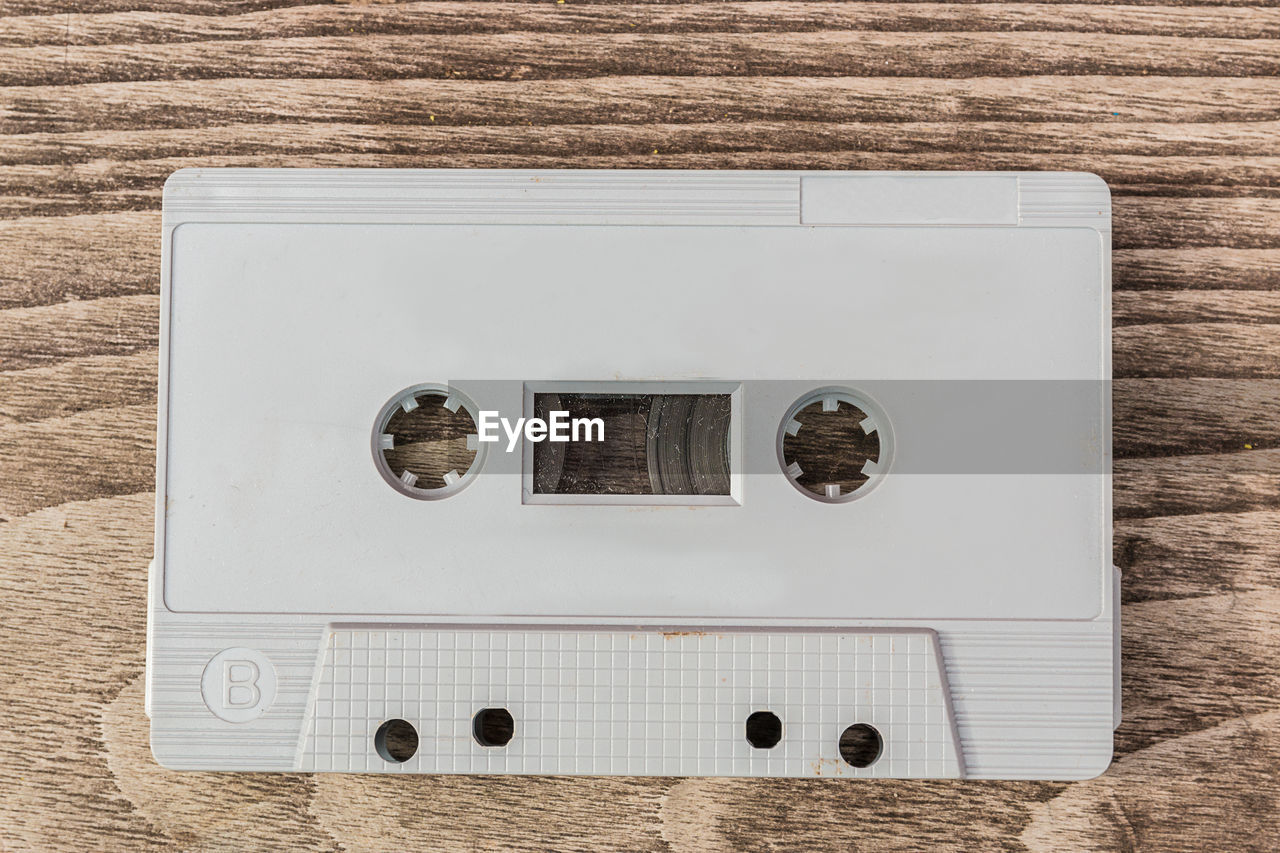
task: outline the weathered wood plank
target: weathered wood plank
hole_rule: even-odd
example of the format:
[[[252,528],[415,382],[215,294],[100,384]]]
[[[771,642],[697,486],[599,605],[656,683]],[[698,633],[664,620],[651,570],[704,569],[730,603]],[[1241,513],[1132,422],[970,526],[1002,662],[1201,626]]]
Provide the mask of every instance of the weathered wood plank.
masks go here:
[[[159,210],[84,216],[42,217],[9,220],[0,225],[0,309],[159,291],[160,235]],[[8,321],[0,319],[0,328]]]
[[[111,297],[82,302],[77,301],[0,311],[0,372],[34,367],[81,356],[130,353],[157,346],[159,329],[159,299],[157,295],[141,295]],[[40,348],[32,348],[30,341],[40,340]]]
[[[1152,198],[1115,198],[1113,202],[1113,245],[1117,248],[1193,247],[1214,246],[1248,249],[1280,249],[1280,198],[1198,198],[1174,199]]]
[[[1116,563],[1124,573],[1123,598],[1126,603],[1153,600],[1174,599],[1262,590],[1280,590],[1280,510],[1228,512],[1146,519],[1122,519],[1116,522],[1115,536]]]
[[[142,671],[145,624],[146,565],[153,545],[147,520],[154,510],[154,495],[140,494],[66,505],[0,524],[0,580],[5,606],[0,687],[7,711],[0,737],[0,836],[6,849],[30,849],[156,846],[151,828],[111,782],[112,769],[103,746],[99,717],[104,707]],[[12,434],[0,438],[0,454],[13,450]],[[10,471],[6,458],[0,470]],[[63,446],[75,440],[67,434]]]
[[[1212,291],[1170,292],[1132,291],[1113,294],[1113,323],[1117,326],[1214,322],[1259,323],[1280,324],[1280,291],[1216,290]]]
[[[130,161],[239,156],[338,154],[410,156],[492,154],[562,156],[567,150],[590,156],[649,155],[656,146],[663,154],[754,153],[816,154],[829,151],[862,156],[874,153],[915,157],[967,154],[972,159],[1001,153],[1029,163],[1045,162],[1038,154],[1093,156],[1114,154],[1107,161],[1123,164],[1121,179],[1170,183],[1195,179],[1229,185],[1275,186],[1275,157],[1280,155],[1280,121],[1204,123],[930,122],[744,122],[731,123],[558,125],[546,126],[425,124],[375,128],[364,124],[238,124],[221,127],[164,128],[132,131],[83,131],[31,133],[0,138],[0,165],[67,165],[107,160]],[[1166,161],[1176,172],[1176,178],[1159,170]]]
[[[1127,326],[1113,330],[1113,369],[1116,377],[1166,377],[1271,378],[1280,377],[1280,325],[1256,325],[1236,323],[1185,323],[1174,325]]]
[[[182,14],[216,16],[240,15],[256,11],[315,5],[315,0],[1,0],[0,17],[10,16],[92,14],[137,11],[161,14]],[[1090,6],[1116,6],[1127,8],[1236,7],[1255,9],[1268,6],[1265,0],[1095,0]],[[613,6],[678,4],[679,0],[593,0],[596,4]],[[1046,4],[1080,5],[1080,0],[1041,0]],[[362,5],[368,0],[337,0],[340,5]],[[958,0],[958,4],[986,5],[982,0]],[[756,0],[764,6],[773,0]],[[912,4],[917,0],[904,0]],[[389,5],[398,0],[388,0]]]
[[[0,17],[38,14],[61,15],[123,11],[172,12],[215,15],[224,14],[235,14],[259,10],[311,4],[316,0],[51,0],[0,0]]]
[[[36,421],[118,406],[154,404],[156,397],[158,353],[150,348],[126,355],[104,355],[73,358],[50,366],[5,372],[0,383],[0,424]]]
[[[1256,591],[1242,591],[1178,601],[1155,600],[1125,605],[1121,614],[1128,627],[1123,638],[1124,697],[1126,724],[1117,739],[1118,752],[1132,753],[1181,734],[1207,729],[1246,715],[1280,710],[1280,671],[1272,663],[1280,649],[1280,633],[1273,630],[1280,611],[1280,591],[1273,588]],[[1280,774],[1270,784],[1280,783]]]
[[[598,850],[732,851],[752,848],[766,837],[773,849],[798,851],[838,849],[911,850],[942,848],[990,849],[1028,823],[1026,803],[1053,794],[1059,786],[1025,783],[972,783],[962,786],[917,782],[891,782],[874,785],[834,785],[818,780],[761,780],[715,779],[655,780],[642,789],[623,788],[617,779],[555,779],[553,789],[544,779],[519,783],[508,778],[415,780],[412,788],[428,799],[457,803],[456,820],[412,807],[388,778],[331,775],[319,779],[313,806],[319,822],[343,845],[376,851],[395,851],[397,832],[437,839],[442,849],[480,848],[537,851],[542,840],[550,849],[588,852]],[[530,804],[511,816],[510,833],[487,816],[494,798]],[[608,808],[614,810],[614,819],[583,824],[575,814],[598,815]],[[601,826],[593,833],[584,827]]]
[[[1275,448],[1280,445],[1280,383],[1273,379],[1228,381],[1219,379],[1131,378],[1115,380],[1113,387],[1113,444],[1116,457],[1244,452],[1247,446]],[[1153,359],[1152,371],[1169,372],[1168,358]],[[1174,365],[1181,354],[1175,354]]]
[[[149,44],[16,47],[0,53],[0,86],[21,86],[179,79],[313,77],[375,80],[396,77],[480,80],[533,80],[614,75],[977,77],[1026,75],[1147,74],[1210,77],[1273,77],[1280,73],[1280,54],[1273,39],[1231,39],[1072,33],[946,33],[818,32],[770,34],[768,38],[736,33],[593,34],[378,35]]]
[[[747,2],[658,4],[578,3],[548,4],[498,2],[472,3],[440,0],[391,4],[311,5],[215,16],[188,13],[108,12],[67,16],[43,14],[8,18],[0,35],[0,45],[91,45],[237,39],[253,39],[390,34],[556,33],[779,32],[818,31],[953,32],[1077,32],[1154,35],[1178,37],[1273,38],[1280,36],[1280,10],[1272,8],[1209,8],[1190,6],[1111,7],[1085,4],[991,3],[987,4],[850,2]]]
[[[0,518],[8,519],[60,504],[140,491],[155,487],[155,408],[152,404],[107,408],[35,422],[0,426],[0,469],[6,473],[0,481]],[[138,526],[151,526],[153,518],[150,514],[135,519]]]
[[[1213,452],[1164,457],[1136,457],[1116,459],[1113,471],[1113,512],[1116,519],[1123,519],[1207,513],[1239,513],[1263,509],[1280,509],[1280,450],[1259,448],[1251,442],[1260,441],[1273,448],[1280,442],[1280,437],[1257,439],[1249,435],[1235,436],[1237,450],[1230,452]],[[1141,432],[1140,424],[1124,423],[1125,432]],[[1183,403],[1189,411],[1194,405],[1194,400]],[[1195,424],[1183,424],[1184,428],[1193,429]],[[1169,436],[1176,441],[1180,436]]]
[[[1158,289],[1197,290],[1229,289],[1236,290],[1280,290],[1280,251],[1272,249],[1239,249],[1223,247],[1201,248],[1161,248],[1116,250],[1113,255],[1113,284],[1115,289],[1154,290]]]
[[[1017,840],[1030,851],[1093,850],[1204,850],[1227,849],[1265,853],[1280,847],[1280,824],[1275,820],[1278,784],[1276,768],[1280,765],[1280,713],[1270,711],[1233,718],[1211,729],[1160,742],[1146,750],[1120,758],[1102,778],[1073,786],[1060,796],[1032,805],[1030,823]]]
[[[53,86],[46,85],[0,89],[0,134],[56,131],[198,127],[267,122],[276,123],[349,122],[384,125],[498,125],[623,124],[764,121],[888,121],[1243,122],[1280,120],[1280,92],[1270,79],[1132,76],[1024,76],[976,81],[921,78],[603,77],[550,81],[394,80],[181,80]]]

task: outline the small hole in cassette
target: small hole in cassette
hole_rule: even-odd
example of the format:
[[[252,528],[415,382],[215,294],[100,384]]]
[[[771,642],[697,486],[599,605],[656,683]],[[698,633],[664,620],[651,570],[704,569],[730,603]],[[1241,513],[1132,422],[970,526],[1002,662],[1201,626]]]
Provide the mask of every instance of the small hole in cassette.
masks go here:
[[[473,719],[473,736],[477,743],[485,747],[504,747],[513,739],[515,726],[513,717],[506,708],[487,708],[478,712]]]
[[[757,749],[771,749],[781,742],[783,729],[781,719],[774,713],[767,711],[756,711],[748,716],[745,724],[746,739],[751,746]]]
[[[873,480],[887,465],[886,443],[882,440],[887,420],[875,414],[870,403],[842,388],[816,391],[797,402],[788,412],[781,425],[779,436],[779,457],[785,476],[800,490],[808,496],[824,502],[844,502],[862,495],[874,485]]]
[[[474,407],[467,399],[446,387],[424,385],[407,389],[389,402],[379,416],[374,435],[375,460],[384,479],[399,491],[412,497],[430,499],[447,497],[469,483],[468,475],[477,464],[479,447]]]
[[[880,757],[883,751],[883,740],[878,730],[869,724],[859,723],[846,727],[839,740],[840,755],[845,762],[856,768],[866,768],[875,763]]]
[[[415,726],[403,719],[392,719],[383,723],[376,732],[374,739],[375,750],[385,761],[396,763],[403,763],[411,758],[418,751],[419,739]]]

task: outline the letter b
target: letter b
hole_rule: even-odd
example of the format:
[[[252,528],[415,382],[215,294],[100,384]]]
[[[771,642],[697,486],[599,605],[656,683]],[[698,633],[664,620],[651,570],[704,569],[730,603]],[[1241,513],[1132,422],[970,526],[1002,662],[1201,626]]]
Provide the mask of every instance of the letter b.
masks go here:
[[[228,709],[233,708],[246,708],[255,706],[261,701],[261,692],[257,685],[260,674],[258,666],[251,660],[225,660],[223,663],[224,671],[223,685],[224,683],[223,707]]]
[[[259,651],[249,648],[237,647],[223,650],[214,656],[205,667],[201,679],[201,693],[208,710],[221,719],[233,723],[246,723],[263,715],[271,706],[277,690],[277,679],[274,667],[269,659]]]

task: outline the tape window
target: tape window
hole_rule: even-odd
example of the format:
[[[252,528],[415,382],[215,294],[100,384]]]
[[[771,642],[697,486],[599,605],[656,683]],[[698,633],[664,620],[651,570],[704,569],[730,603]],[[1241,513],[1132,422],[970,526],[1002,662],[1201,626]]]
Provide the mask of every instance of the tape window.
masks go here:
[[[596,393],[535,393],[534,416],[549,421],[555,412],[563,412],[575,426],[585,421],[601,427],[602,440],[595,440],[596,430],[581,429],[568,441],[543,441],[533,444],[534,493],[545,495],[730,495],[731,473],[730,453],[731,403],[730,394],[638,394],[602,392]]]

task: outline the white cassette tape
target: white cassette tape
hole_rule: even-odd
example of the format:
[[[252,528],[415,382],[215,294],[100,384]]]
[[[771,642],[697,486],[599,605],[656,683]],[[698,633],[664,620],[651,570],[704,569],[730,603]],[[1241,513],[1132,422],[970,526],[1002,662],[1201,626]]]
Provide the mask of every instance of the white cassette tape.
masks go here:
[[[1119,715],[1118,576],[1111,565],[1110,388],[1110,199],[1105,183],[1089,174],[977,173],[252,170],[181,170],[165,185],[156,559],[151,570],[147,692],[154,756],[169,768],[234,770],[1074,779],[1105,769]]]

